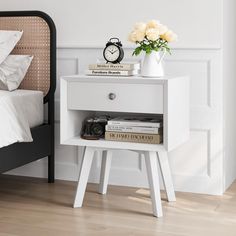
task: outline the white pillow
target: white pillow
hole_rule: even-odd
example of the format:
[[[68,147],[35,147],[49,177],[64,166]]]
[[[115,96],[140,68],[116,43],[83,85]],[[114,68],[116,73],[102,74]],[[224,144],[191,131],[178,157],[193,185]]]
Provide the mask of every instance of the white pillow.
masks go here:
[[[12,31],[0,30],[0,64],[4,61],[13,49],[20,39],[23,33],[23,31]]]
[[[33,56],[27,55],[9,55],[6,59],[1,65],[0,63],[0,90],[7,90],[11,91],[17,89],[24,78],[30,65],[33,58]]]

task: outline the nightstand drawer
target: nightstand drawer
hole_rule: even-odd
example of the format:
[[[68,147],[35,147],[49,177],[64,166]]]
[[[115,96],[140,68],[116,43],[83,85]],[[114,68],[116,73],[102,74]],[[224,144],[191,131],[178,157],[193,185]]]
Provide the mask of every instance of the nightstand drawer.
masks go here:
[[[75,82],[70,81],[67,88],[68,90],[68,109],[77,110],[86,110],[103,111],[126,112],[149,113],[163,114],[163,84],[132,84],[110,83],[97,83]]]

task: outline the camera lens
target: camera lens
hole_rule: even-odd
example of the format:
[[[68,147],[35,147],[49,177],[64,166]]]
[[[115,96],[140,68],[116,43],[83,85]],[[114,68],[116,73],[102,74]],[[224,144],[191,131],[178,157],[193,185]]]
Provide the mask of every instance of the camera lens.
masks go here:
[[[103,126],[101,124],[97,123],[96,123],[92,125],[91,128],[91,134],[93,135],[100,136],[104,135],[104,131],[105,131]]]

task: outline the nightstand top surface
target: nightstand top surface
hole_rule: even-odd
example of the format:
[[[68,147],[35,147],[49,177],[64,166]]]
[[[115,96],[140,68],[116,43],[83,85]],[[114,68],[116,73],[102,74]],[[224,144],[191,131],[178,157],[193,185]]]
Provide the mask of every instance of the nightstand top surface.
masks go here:
[[[161,84],[166,82],[169,80],[186,77],[187,76],[167,76],[160,78],[152,77],[132,76],[93,76],[81,74],[76,75],[62,76],[62,80],[63,79],[69,82],[77,82],[75,81],[82,82],[96,82],[96,83],[100,82],[119,83],[134,83]]]

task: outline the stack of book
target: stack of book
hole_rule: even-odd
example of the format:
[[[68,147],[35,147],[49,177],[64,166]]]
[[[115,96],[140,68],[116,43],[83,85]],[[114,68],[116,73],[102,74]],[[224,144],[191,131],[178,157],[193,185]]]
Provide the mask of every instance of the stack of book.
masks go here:
[[[161,119],[147,118],[129,118],[120,117],[113,119],[109,120],[106,126],[105,139],[106,140],[119,141],[126,142],[145,143],[154,144],[158,144],[162,143],[163,139],[163,120]]]
[[[110,76],[128,76],[135,75],[139,74],[140,68],[140,63],[136,62],[132,63],[123,63],[119,64],[105,63],[89,64],[88,69],[86,72],[87,75]]]

